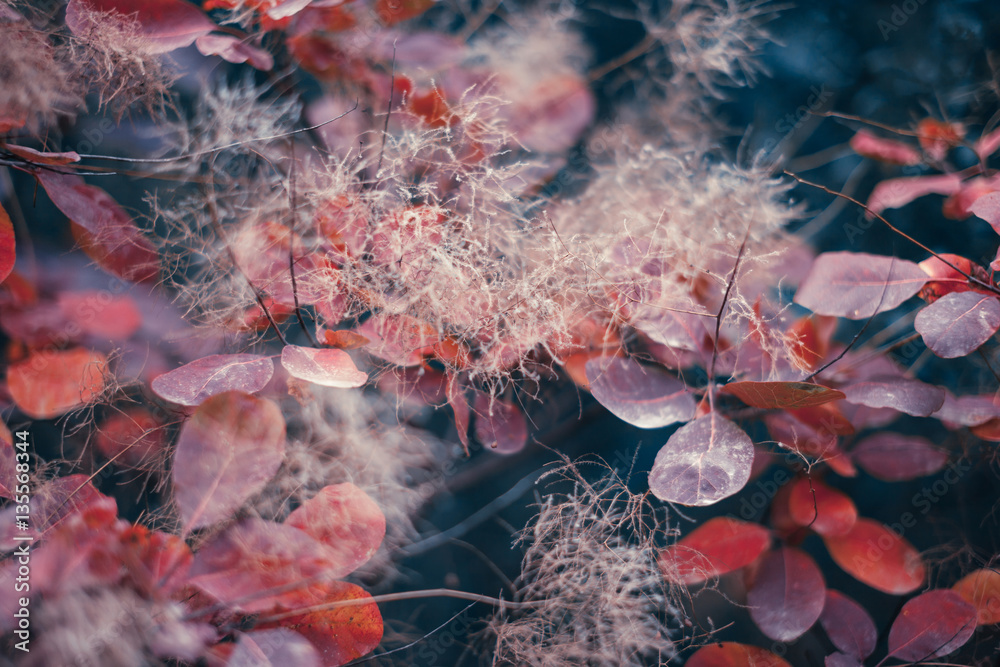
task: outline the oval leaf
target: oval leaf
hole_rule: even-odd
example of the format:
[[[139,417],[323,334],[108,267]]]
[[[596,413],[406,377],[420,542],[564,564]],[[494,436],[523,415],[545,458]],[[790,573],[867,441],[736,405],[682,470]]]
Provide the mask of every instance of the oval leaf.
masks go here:
[[[263,389],[271,379],[274,368],[272,360],[268,357],[249,354],[223,354],[201,358],[155,378],[151,383],[152,390],[163,399],[185,406],[197,406],[212,396],[228,391],[241,391],[247,393],[254,393]]]
[[[684,664],[688,667],[790,667],[789,663],[771,652],[759,647],[732,642],[722,642],[708,645],[701,648],[693,654]]]
[[[747,594],[751,617],[766,636],[777,641],[789,642],[804,634],[819,618],[824,606],[826,589],[824,579],[813,559],[805,553],[795,548],[782,547],[764,555],[757,567]]]
[[[920,662],[933,657],[942,657],[956,650],[968,641],[975,629],[977,616],[975,608],[953,590],[931,590],[910,600],[904,605],[890,629],[888,640],[889,656],[909,662]]]
[[[671,582],[686,585],[696,584],[743,567],[752,562],[767,548],[770,542],[770,532],[759,524],[746,522],[726,517],[714,517],[671,546],[660,552],[659,564],[665,578]]]
[[[944,404],[945,394],[943,389],[917,380],[893,376],[875,376],[869,380],[852,384],[842,388],[848,402],[875,408],[891,408],[915,416],[928,416],[941,408]]]
[[[924,584],[925,568],[918,551],[899,535],[880,523],[866,518],[859,518],[850,532],[842,536],[823,538],[827,548],[834,560],[840,567],[860,581],[876,589],[890,594],[899,595],[912,592]]]
[[[916,263],[892,257],[850,252],[829,252],[818,256],[805,280],[801,283],[793,301],[819,314],[845,317],[851,319],[865,319],[879,312],[891,310],[918,293],[928,280],[928,276]]]
[[[515,405],[493,398],[481,392],[475,394],[474,407],[477,416],[474,431],[478,440],[484,445],[501,454],[510,454],[522,450],[527,443],[528,427],[524,413]]]
[[[26,359],[10,366],[7,373],[8,389],[15,402],[24,413],[35,419],[48,419],[56,417],[93,400],[104,391],[107,362],[104,354],[80,348],[61,351],[45,350],[34,352]]]
[[[15,262],[15,237],[12,223],[5,209],[0,204],[0,284],[6,279],[13,269]]]
[[[190,45],[198,37],[213,31],[217,27],[206,15],[193,4],[182,0],[70,0],[66,13],[66,23],[72,32],[85,38],[89,30],[99,30],[101,26],[93,24],[108,18],[95,16],[94,13],[118,14],[121,21],[135,22],[139,35],[145,38],[143,51],[147,53],[164,53]]]
[[[284,524],[296,527],[328,547],[335,563],[329,575],[336,578],[344,577],[371,558],[380,546],[386,531],[386,520],[381,510],[365,492],[350,482],[323,487],[315,496],[304,503],[287,517]]]
[[[816,406],[846,397],[842,392],[820,385],[804,382],[764,382],[742,381],[728,383],[721,388],[722,392],[734,395],[749,406],[763,408],[800,408]]]
[[[857,521],[858,514],[854,503],[850,497],[818,480],[812,480],[802,477],[792,483],[788,497],[790,518],[799,526],[808,527],[820,535],[834,536],[847,534]]]
[[[273,58],[269,52],[252,46],[237,36],[217,34],[209,34],[198,37],[195,41],[196,47],[200,53],[207,56],[218,55],[228,62],[238,64],[247,63],[259,70],[268,71],[272,69],[274,63]]]
[[[305,637],[291,630],[283,628],[268,629],[241,634],[231,655],[226,663],[226,667],[282,667],[288,665],[294,665],[298,667],[322,667],[319,653]]]
[[[328,348],[320,349],[286,345],[282,351],[281,362],[285,369],[294,377],[327,387],[350,388],[363,386],[368,378],[367,374],[358,370],[350,356],[344,350]]]
[[[838,591],[828,590],[824,607],[820,619],[820,623],[833,644],[841,651],[858,660],[866,659],[875,649],[877,638],[877,629],[870,615],[860,604]]]
[[[905,435],[889,432],[881,432],[863,439],[851,452],[852,457],[863,469],[874,477],[886,481],[905,481],[932,474],[943,468],[947,461],[948,455],[945,450],[935,447],[932,442],[922,437]]]
[[[748,481],[754,455],[753,443],[744,431],[732,422],[713,412],[682,427],[672,435],[658,453],[649,476],[649,486],[654,495],[664,501],[696,506],[710,505],[739,491]]]
[[[1000,302],[997,298],[969,291],[970,292],[954,292],[946,295],[921,310],[915,318],[914,327],[929,348],[937,355],[944,358],[955,358],[964,356],[976,350],[992,336],[1000,326]]]
[[[651,367],[644,367],[633,359],[616,357],[601,357],[586,362],[586,374],[590,389],[597,401],[620,419],[640,428],[657,428],[692,419],[695,413],[695,400],[683,382]]]
[[[984,625],[1000,623],[1000,573],[992,569],[980,569],[969,574],[964,577],[951,588],[963,598],[977,609],[977,625]]]
[[[175,496],[185,532],[227,519],[251,496],[259,492],[277,471],[284,457],[285,443],[285,423],[280,410],[273,402],[238,392],[228,392],[209,398],[201,404],[181,430],[176,447],[173,470]]]

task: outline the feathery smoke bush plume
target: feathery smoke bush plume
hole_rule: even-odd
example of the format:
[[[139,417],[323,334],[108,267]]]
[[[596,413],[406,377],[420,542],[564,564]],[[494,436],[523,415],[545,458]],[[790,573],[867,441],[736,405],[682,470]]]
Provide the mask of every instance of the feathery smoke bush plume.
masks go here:
[[[494,665],[564,666],[645,665],[652,658],[660,665],[675,655],[674,641],[679,614],[657,564],[657,548],[653,536],[665,534],[665,513],[650,506],[645,496],[632,494],[614,473],[592,484],[585,481],[572,463],[555,472],[574,485],[569,494],[546,496],[535,519],[520,535],[517,542],[525,548],[521,575],[516,582],[518,602],[543,602],[538,607],[522,612],[497,611],[486,632],[495,638]]]

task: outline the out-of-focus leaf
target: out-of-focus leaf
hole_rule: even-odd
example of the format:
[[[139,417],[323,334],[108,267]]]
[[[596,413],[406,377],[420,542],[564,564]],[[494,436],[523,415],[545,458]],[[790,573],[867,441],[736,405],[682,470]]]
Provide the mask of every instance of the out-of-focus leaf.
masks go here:
[[[484,445],[501,454],[510,454],[522,450],[527,443],[528,433],[527,421],[523,412],[515,405],[492,397],[482,392],[476,391],[473,407],[476,414],[475,433],[478,440]]]
[[[285,369],[294,377],[327,387],[350,388],[363,386],[368,378],[367,374],[357,369],[350,355],[339,349],[323,349],[309,348],[292,345],[287,345],[282,349],[281,362]]]
[[[469,440],[468,433],[471,415],[471,408],[469,404],[464,386],[455,374],[449,374],[446,383],[446,394],[448,403],[452,410],[454,415],[456,431],[460,442],[466,454],[469,455]]]
[[[972,635],[976,627],[977,609],[952,590],[940,589],[926,592],[906,602],[890,629],[888,640],[889,656],[908,662],[918,662],[947,655],[965,644]]]
[[[820,385],[804,382],[765,382],[741,381],[728,383],[721,388],[721,392],[732,394],[748,405],[761,408],[798,408],[816,406],[846,397],[842,392]]]
[[[386,25],[393,25],[420,15],[433,6],[435,0],[375,0],[375,12],[381,22]]]
[[[878,137],[867,130],[861,129],[850,139],[850,145],[853,150],[860,155],[896,165],[916,165],[922,163],[922,158],[919,152],[911,146],[902,142]]]
[[[951,194],[956,192],[962,187],[962,178],[957,174],[943,174],[930,176],[906,177],[881,181],[872,191],[867,205],[873,213],[878,214],[887,209],[896,208],[903,206],[920,197],[930,194]]]
[[[172,474],[176,501],[185,532],[217,523],[228,518],[251,496],[261,491],[278,469],[284,457],[285,443],[285,421],[278,406],[271,401],[232,391],[209,398],[200,405],[182,429],[177,442]]]
[[[776,655],[760,647],[732,642],[721,642],[707,645],[701,648],[689,657],[685,664],[688,667],[791,667],[788,662]]]
[[[788,499],[790,516],[797,525],[809,528],[821,535],[833,536],[847,534],[856,522],[858,514],[854,503],[850,497],[819,480],[813,480],[803,477],[792,482]]]
[[[0,283],[2,283],[10,274],[14,267],[16,256],[15,252],[16,248],[14,230],[10,219],[5,209],[0,204]]]
[[[110,414],[107,419],[103,420],[97,430],[96,443],[97,449],[106,457],[119,466],[135,468],[150,468],[156,465],[160,454],[167,448],[167,436],[163,423],[142,407],[132,407]]]
[[[34,164],[40,164],[52,166],[60,166],[80,161],[80,155],[73,151],[57,153],[40,151],[28,147],[11,144],[4,145],[5,150],[18,156],[25,160]]]
[[[654,495],[664,501],[696,506],[710,505],[739,491],[747,483],[754,456],[753,443],[747,434],[735,424],[714,411],[682,427],[673,434],[659,451],[649,474],[649,486]]]
[[[987,341],[1000,327],[1000,302],[995,296],[988,296],[975,292],[954,292],[944,296],[921,310],[915,318],[914,327],[929,348],[937,355],[944,358],[955,358],[964,356],[974,351]]]
[[[754,561],[770,544],[770,532],[760,525],[726,517],[713,517],[677,542],[661,551],[659,559],[660,567],[668,581],[685,585],[693,585],[740,568]]]
[[[108,362],[103,354],[81,348],[62,350],[41,350],[34,352],[24,360],[11,365],[7,372],[8,389],[15,402],[24,413],[35,419],[50,419],[61,415],[98,397],[104,389]]]
[[[82,291],[80,292],[61,292],[57,298],[57,302],[67,321],[76,324],[82,331],[92,335],[117,340],[126,340],[142,326],[142,316],[131,297],[125,295],[116,297],[101,291]]]
[[[928,416],[940,409],[944,402],[945,394],[942,388],[924,383],[917,380],[894,376],[875,376],[866,381],[858,382],[841,388],[848,402],[875,408],[891,408],[915,416]]]
[[[1000,192],[994,192],[978,198],[972,204],[970,208],[973,214],[988,222],[999,235],[1000,233]]]
[[[1000,417],[1000,397],[993,395],[968,395],[956,397],[946,391],[945,401],[941,408],[931,415],[950,425],[967,426],[977,426]]]
[[[215,34],[208,34],[197,37],[195,44],[199,52],[206,56],[218,55],[228,62],[239,64],[245,62],[259,70],[269,71],[273,68],[274,62],[273,58],[269,52],[249,45],[242,39],[231,35]]]
[[[875,649],[877,638],[877,629],[870,615],[860,604],[838,591],[827,590],[825,603],[820,620],[821,625],[834,645],[840,650],[858,660],[866,659]]]
[[[201,358],[155,378],[151,383],[152,390],[163,399],[185,406],[197,406],[210,397],[228,391],[238,390],[247,393],[254,393],[263,389],[271,379],[274,370],[273,361],[268,357],[249,354],[222,354]]]
[[[893,257],[849,252],[828,252],[818,256],[805,280],[801,283],[793,301],[818,314],[845,317],[851,319],[865,319],[879,312],[891,310],[918,293],[928,280],[927,274],[915,263]]]
[[[325,487],[295,510],[285,519],[285,524],[298,528],[326,546],[335,564],[331,569],[330,577],[338,578],[345,576],[370,559],[380,546],[386,532],[386,520],[381,510],[365,492],[350,482]]]
[[[925,568],[919,553],[914,547],[896,533],[878,522],[864,518],[859,518],[850,532],[844,535],[824,537],[824,542],[833,559],[840,567],[860,581],[878,590],[895,595],[900,595],[914,591],[924,584]]]
[[[876,478],[888,481],[905,481],[932,474],[944,467],[948,458],[947,451],[934,446],[929,440],[918,436],[909,436],[891,432],[880,432],[865,438],[851,451],[852,458],[867,472]]]
[[[226,667],[283,667],[287,666],[304,667],[323,667],[318,651],[305,637],[285,627],[265,630],[257,630],[239,635],[235,648],[226,663]]]
[[[93,15],[99,13],[117,14],[124,24],[135,22],[139,34],[146,39],[143,49],[148,53],[164,53],[190,45],[197,37],[207,34],[217,27],[195,4],[181,0],[70,0],[66,13],[66,23],[72,32],[85,38],[90,30],[100,30],[99,21],[108,19]]]
[[[613,357],[599,357],[586,362],[586,373],[591,392],[600,403],[620,419],[640,428],[659,428],[673,423],[687,421],[694,417],[695,400],[683,382],[653,367],[643,366],[631,358]]]
[[[0,420],[0,497],[7,498],[13,498],[16,485],[16,459],[13,444],[13,436],[10,431],[4,423]]]
[[[981,569],[970,573],[964,577],[951,588],[975,608],[977,613],[977,625],[986,625],[1000,623],[1000,573],[993,569]]]
[[[826,587],[820,570],[811,557],[796,548],[783,547],[765,554],[756,568],[747,593],[747,601],[751,616],[757,625],[766,636],[777,641],[789,642],[804,634],[819,618],[824,606]]]

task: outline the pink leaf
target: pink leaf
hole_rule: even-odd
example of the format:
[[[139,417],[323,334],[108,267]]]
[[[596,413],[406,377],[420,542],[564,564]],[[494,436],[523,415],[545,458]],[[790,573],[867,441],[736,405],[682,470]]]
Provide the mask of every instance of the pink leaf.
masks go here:
[[[978,198],[972,204],[970,208],[971,212],[989,223],[998,234],[1000,234],[1000,192],[994,192]]]
[[[838,649],[858,660],[866,659],[875,649],[877,638],[877,629],[871,617],[863,607],[852,599],[837,591],[827,590],[825,605],[819,621],[832,642]]]
[[[13,443],[13,436],[5,424],[0,420],[0,497],[7,498],[13,498],[16,485],[16,458]]]
[[[62,292],[57,296],[57,302],[67,322],[72,322],[83,332],[96,336],[119,340],[129,339],[142,325],[142,316],[131,297],[126,295],[115,297],[104,291],[96,291]]]
[[[739,491],[748,481],[754,455],[753,443],[746,433],[734,423],[712,412],[682,427],[673,434],[659,451],[649,474],[649,486],[653,494],[664,501],[697,506],[710,505]]]
[[[226,667],[281,667],[293,665],[297,667],[322,667],[319,653],[305,637],[289,629],[283,628],[259,630],[240,635],[235,648],[226,663]]]
[[[747,600],[751,616],[764,634],[775,641],[789,642],[804,634],[819,618],[824,606],[826,587],[820,570],[811,557],[796,548],[783,547],[767,553],[761,558],[747,593]]]
[[[146,282],[155,280],[158,275],[158,255],[154,247],[145,237],[125,211],[103,189],[88,185],[79,176],[60,174],[48,171],[39,171],[36,176],[54,204],[73,224],[74,235],[87,254],[104,269],[115,275],[134,282]]]
[[[0,204],[0,284],[9,276],[15,265],[15,237],[12,223],[5,209]]]
[[[995,152],[1000,148],[1000,127],[987,134],[982,135],[976,142],[974,146],[974,150],[979,157],[984,160]]]
[[[818,314],[846,317],[850,319],[865,319],[879,312],[891,310],[918,293],[928,280],[928,276],[916,263],[892,257],[850,252],[829,252],[817,257],[808,275],[797,291],[794,301]]]
[[[914,327],[929,348],[941,358],[955,358],[964,356],[976,350],[992,336],[1000,326],[1000,302],[995,297],[987,296],[974,292],[954,292],[944,296],[921,310],[915,318]]]
[[[599,357],[586,362],[586,374],[592,393],[598,402],[622,420],[639,428],[652,429],[692,419],[695,413],[695,400],[683,382],[653,367],[643,366],[631,358],[613,357]]]
[[[381,510],[365,492],[350,482],[324,487],[312,498],[291,513],[285,521],[286,525],[294,526],[328,547],[334,564],[330,576],[336,578],[344,577],[371,558],[380,546],[386,532],[386,520]]]
[[[955,397],[946,391],[946,397],[943,405],[933,416],[948,424],[959,426],[978,426],[996,418],[1000,418],[1000,399],[995,395],[968,395]]]
[[[519,95],[520,99],[515,100],[507,111],[510,115],[510,128],[518,142],[529,150],[539,152],[561,152],[571,147],[594,118],[596,104],[594,96],[585,80],[573,75],[558,75],[541,81],[532,89]],[[516,91],[521,90],[520,80],[509,93],[513,96],[518,96]]]
[[[292,345],[287,345],[282,349],[281,362],[285,369],[294,377],[327,387],[350,388],[363,386],[368,378],[367,374],[358,370],[349,354],[339,349],[321,349],[309,348]]]
[[[188,583],[234,609],[249,613],[265,612],[279,603],[287,608],[294,608],[310,598],[309,587],[323,581],[333,580],[336,576],[329,570],[333,560],[328,550],[313,538],[295,527],[254,518],[247,518],[230,526],[223,532],[211,538],[196,554]]]
[[[239,392],[228,392],[206,399],[183,427],[177,442],[173,470],[175,496],[185,532],[225,520],[251,496],[259,492],[277,471],[284,457],[285,443],[285,422],[277,405],[270,401]]]
[[[957,593],[951,590],[931,590],[908,601],[903,607],[890,629],[888,640],[889,656],[908,662],[919,662],[936,657],[942,657],[956,650],[970,639],[977,625],[977,612],[975,607],[967,602]]]
[[[911,177],[885,180],[879,183],[873,190],[868,202],[868,207],[873,214],[878,214],[887,209],[896,208],[903,206],[920,197],[930,194],[952,194],[958,191],[962,185],[962,178],[956,174],[943,174],[942,175]],[[867,217],[872,217],[870,212]]]
[[[905,481],[932,474],[943,468],[947,461],[947,452],[934,446],[928,439],[888,432],[881,432],[865,438],[851,452],[852,457],[866,472],[879,479],[886,481]]]
[[[271,358],[249,354],[225,354],[207,356],[189,363],[174,370],[159,376],[151,382],[151,388],[161,398],[180,405],[197,406],[210,397],[228,391],[238,390],[247,393],[254,393],[262,390],[272,378],[274,366]]]
[[[853,150],[860,155],[897,165],[916,165],[921,163],[922,159],[919,151],[905,143],[879,137],[866,130],[860,130],[850,139],[850,145]]]
[[[209,33],[217,27],[195,4],[181,0],[70,0],[66,13],[66,25],[77,35],[85,36],[89,30],[100,30],[100,25],[92,25],[100,20],[91,13],[111,13],[120,15],[120,20],[126,23],[134,21],[138,24],[138,33],[148,40],[144,50],[148,53],[165,53],[191,44],[197,37]]]
[[[942,388],[926,384],[917,380],[893,376],[876,376],[867,381],[858,382],[842,388],[848,402],[875,408],[892,408],[913,416],[928,416],[941,408],[944,402],[945,394]]]
[[[217,55],[229,62],[237,64],[247,62],[258,70],[269,71],[273,68],[274,62],[270,53],[265,50],[254,47],[246,43],[241,39],[231,35],[213,34],[199,36],[195,41],[196,46],[199,52],[206,56]]]
[[[482,392],[475,392],[474,409],[476,413],[475,432],[477,439],[484,445],[491,448],[498,453],[505,454],[515,453],[523,449],[527,442],[528,434],[527,422],[523,412],[516,405],[496,399]]]

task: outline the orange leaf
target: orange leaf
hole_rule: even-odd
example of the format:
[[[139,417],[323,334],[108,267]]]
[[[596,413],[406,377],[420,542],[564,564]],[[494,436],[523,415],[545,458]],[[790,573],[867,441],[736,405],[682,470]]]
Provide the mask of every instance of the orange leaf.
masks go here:
[[[726,517],[716,517],[709,520],[673,545],[660,552],[659,563],[666,579],[672,582],[687,585],[696,584],[740,568],[752,562],[769,546],[770,532],[760,525]]]
[[[723,642],[704,646],[693,654],[684,664],[691,667],[791,667],[788,662],[768,651],[759,647],[732,642]]]
[[[811,481],[803,477],[792,483],[789,498],[789,510],[792,521],[801,526],[808,527],[820,535],[834,536],[847,534],[857,521],[857,510],[850,497],[818,480]]]
[[[917,550],[908,542],[884,525],[870,519],[860,518],[846,535],[832,537],[824,537],[824,541],[833,559],[840,567],[860,581],[878,590],[891,594],[899,595],[911,592],[924,585],[925,567]]]
[[[980,569],[969,574],[964,577],[951,588],[976,608],[978,616],[977,625],[984,625],[1000,623],[1000,573],[992,569]]]
[[[96,398],[104,390],[104,376],[107,369],[107,361],[103,354],[81,348],[62,351],[40,351],[32,353],[27,359],[11,365],[8,371],[8,387],[14,400],[24,413],[36,419],[50,419],[61,415]]]
[[[729,383],[722,387],[722,392],[734,395],[749,406],[763,408],[800,408],[816,406],[846,397],[842,392],[820,385],[804,382],[764,382],[742,381]]]

